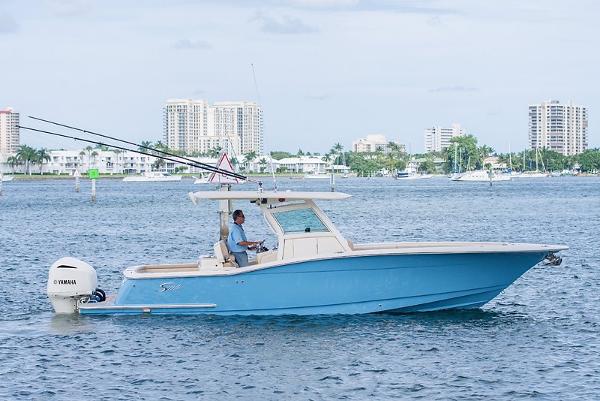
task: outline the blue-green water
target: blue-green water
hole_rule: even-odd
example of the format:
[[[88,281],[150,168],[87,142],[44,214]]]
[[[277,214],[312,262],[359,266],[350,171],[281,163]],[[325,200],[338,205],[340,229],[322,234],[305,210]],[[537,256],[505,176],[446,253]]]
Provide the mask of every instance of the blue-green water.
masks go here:
[[[58,258],[68,255],[84,259],[97,269],[100,286],[111,293],[118,288],[123,268],[137,263],[193,260],[210,251],[217,236],[215,203],[191,204],[186,192],[201,188],[185,180],[179,183],[125,183],[115,180],[99,180],[97,204],[89,203],[89,183],[82,180],[82,193],[74,193],[72,181],[5,182],[0,209],[0,400],[146,399],[151,400],[221,399],[302,400],[340,399],[509,400],[528,398],[560,400],[596,400],[600,391],[600,235],[600,179],[567,177],[497,183],[491,189],[486,183],[453,183],[443,179],[402,182],[386,179],[338,179],[338,190],[354,195],[349,200],[322,204],[344,234],[355,242],[420,240],[512,241],[568,244],[562,267],[535,267],[481,311],[402,315],[291,317],[106,317],[54,316],[45,294],[47,268]],[[246,230],[250,238],[273,241],[254,205],[239,203],[246,213]],[[280,189],[328,190],[328,181],[279,180]]]

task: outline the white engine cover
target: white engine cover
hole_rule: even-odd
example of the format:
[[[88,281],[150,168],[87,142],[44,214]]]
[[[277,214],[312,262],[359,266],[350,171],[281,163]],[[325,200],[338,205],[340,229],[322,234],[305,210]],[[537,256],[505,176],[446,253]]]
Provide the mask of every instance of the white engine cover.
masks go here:
[[[47,286],[47,293],[54,309],[56,313],[75,313],[77,310],[77,303],[80,298],[90,295],[97,287],[97,275],[95,269],[87,263],[75,258],[69,257],[64,257],[53,263],[50,268]]]

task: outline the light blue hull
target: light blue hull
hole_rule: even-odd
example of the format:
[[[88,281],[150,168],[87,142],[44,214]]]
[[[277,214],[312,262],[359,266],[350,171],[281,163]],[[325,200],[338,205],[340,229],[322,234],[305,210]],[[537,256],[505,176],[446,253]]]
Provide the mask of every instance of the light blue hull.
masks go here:
[[[80,314],[215,314],[219,315],[340,314],[358,314],[388,311],[407,312],[419,312],[461,308],[477,308],[488,302],[546,256],[546,252],[514,252],[508,253],[355,256],[303,262],[227,276],[201,276],[172,278],[126,279],[113,303],[106,302],[86,305],[80,309]]]

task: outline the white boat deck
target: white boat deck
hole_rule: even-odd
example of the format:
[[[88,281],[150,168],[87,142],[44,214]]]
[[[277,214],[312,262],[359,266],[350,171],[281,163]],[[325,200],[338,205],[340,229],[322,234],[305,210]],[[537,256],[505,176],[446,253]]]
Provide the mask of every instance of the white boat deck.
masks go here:
[[[181,277],[215,275],[226,275],[237,274],[279,266],[307,261],[336,258],[383,255],[462,254],[477,253],[512,253],[545,252],[556,252],[568,249],[568,247],[563,245],[531,244],[526,243],[462,242],[410,242],[388,243],[372,243],[354,244],[350,243],[351,251],[342,253],[333,253],[329,255],[317,255],[305,258],[291,258],[283,260],[271,260],[266,263],[258,264],[254,260],[249,266],[242,268],[227,266],[201,267],[200,263],[196,262],[173,264],[163,264],[134,266],[126,269],[124,273],[125,277],[132,279],[138,279],[164,277]]]

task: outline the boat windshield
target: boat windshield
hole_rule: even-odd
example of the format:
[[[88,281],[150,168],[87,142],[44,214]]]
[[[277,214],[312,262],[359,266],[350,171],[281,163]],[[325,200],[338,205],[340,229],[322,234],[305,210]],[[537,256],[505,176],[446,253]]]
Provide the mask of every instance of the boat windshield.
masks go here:
[[[304,209],[298,209],[278,212],[274,212],[273,215],[284,232],[285,233],[314,232],[328,232],[328,229],[311,208],[306,208]]]

